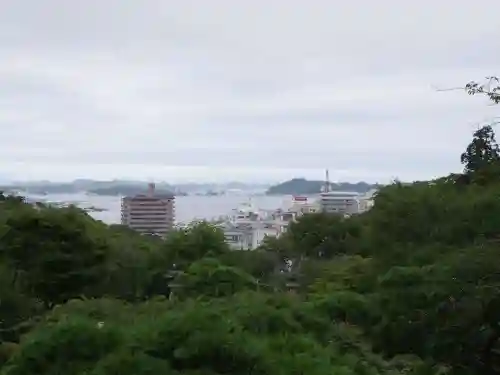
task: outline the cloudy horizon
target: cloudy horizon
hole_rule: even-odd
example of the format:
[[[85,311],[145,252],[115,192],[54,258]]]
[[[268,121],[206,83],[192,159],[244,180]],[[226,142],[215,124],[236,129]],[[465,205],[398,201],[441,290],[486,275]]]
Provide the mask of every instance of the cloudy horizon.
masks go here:
[[[227,0],[196,1],[122,0],[71,2],[60,0],[6,0],[0,13],[0,180],[70,180],[79,178],[164,180],[175,183],[190,181],[235,181],[273,182],[298,177],[321,179],[327,167],[332,180],[381,182],[432,178],[461,170],[459,156],[478,124],[490,121],[498,114],[498,107],[489,105],[485,98],[468,96],[463,90],[439,91],[499,73],[500,41],[497,36],[500,2],[491,0],[398,2],[394,0],[360,0],[340,5],[328,0],[261,0],[242,2]]]

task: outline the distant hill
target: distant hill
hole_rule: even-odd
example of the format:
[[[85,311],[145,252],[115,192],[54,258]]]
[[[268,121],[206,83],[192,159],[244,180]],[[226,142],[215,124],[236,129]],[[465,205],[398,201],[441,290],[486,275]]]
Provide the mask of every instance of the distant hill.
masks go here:
[[[121,180],[99,181],[88,179],[79,179],[71,182],[31,181],[21,182],[14,182],[0,186],[0,191],[23,191],[32,194],[69,194],[81,192],[86,192],[98,195],[107,195],[111,196],[126,195],[133,195],[143,193],[147,190],[148,182],[144,181]],[[156,182],[155,185],[157,193],[174,193],[178,196],[190,194],[203,194],[212,191],[221,191],[229,189],[240,189],[244,190],[257,188],[263,191],[270,185],[252,184],[248,184],[237,182],[233,182],[217,184],[205,183],[188,183],[175,185],[164,182]]]
[[[321,193],[321,190],[325,183],[324,181],[307,180],[303,178],[294,178],[294,179],[272,186],[266,192],[267,195],[309,195]],[[365,193],[381,186],[377,184],[371,184],[364,182],[353,183],[343,182],[329,184],[332,191],[352,191],[361,193]]]
[[[87,192],[92,194],[108,196],[131,196],[139,194],[147,194],[147,190],[144,186],[126,185],[117,185],[113,186],[91,189],[90,188]],[[173,194],[173,190],[171,189],[160,188],[156,187],[155,189],[155,193],[160,194]]]
[[[32,194],[69,194],[82,192],[86,192],[98,195],[134,195],[139,193],[143,193],[147,191],[147,183],[143,182],[114,180],[112,181],[97,181],[80,179],[72,182],[64,183],[45,181],[16,182],[8,185],[0,186],[0,190],[5,191],[23,191]],[[171,185],[164,183],[158,183],[156,187],[157,192],[163,193],[175,191]]]

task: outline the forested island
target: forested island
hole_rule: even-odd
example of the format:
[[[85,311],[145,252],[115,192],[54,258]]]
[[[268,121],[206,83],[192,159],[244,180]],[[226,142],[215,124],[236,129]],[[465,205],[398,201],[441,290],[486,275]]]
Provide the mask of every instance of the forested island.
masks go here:
[[[1,186],[0,189],[4,191],[23,191],[30,194],[71,194],[85,192],[92,194],[101,195],[117,196],[132,195],[143,193],[147,191],[148,182],[119,180],[105,181],[99,181],[93,180],[82,179],[69,182],[34,181],[28,182],[19,182]],[[162,193],[171,193],[178,190],[175,186],[162,182],[156,183],[156,191]]]
[[[139,194],[147,194],[147,186],[123,185],[118,185],[114,186],[106,187],[90,189],[86,192],[95,195],[110,196],[133,196]],[[155,194],[173,194],[173,189],[161,186],[155,188]],[[184,196],[186,195],[186,193],[180,192],[176,192],[175,195]]]
[[[8,192],[13,191],[21,191],[30,194],[71,194],[84,192],[97,195],[114,196],[124,196],[140,194],[147,192],[148,181],[122,180],[101,181],[85,179],[79,179],[69,182],[36,181],[20,182],[14,182],[0,186],[0,191]],[[186,183],[172,184],[160,181],[156,183],[156,192],[162,194],[174,193],[177,196],[185,196],[189,194],[204,195],[216,195],[220,192],[233,189],[239,190],[266,189],[268,185],[253,183],[230,182],[217,184],[213,183]]]
[[[469,146],[460,157],[464,167],[463,173],[411,184],[395,183],[381,188],[370,211],[348,218],[322,214],[303,215],[281,238],[270,238],[256,251],[229,251],[222,232],[204,222],[173,232],[165,239],[140,235],[122,226],[107,226],[74,207],[59,208],[25,203],[22,198],[0,194],[0,375],[141,375],[152,374],[227,375],[331,374],[354,375],[459,375],[498,374],[500,370],[500,270],[499,253],[500,225],[500,152],[491,125],[476,130]]]
[[[272,186],[266,192],[267,195],[311,195],[320,193],[325,184],[325,181],[313,180],[309,180],[302,178],[294,178],[294,179]],[[375,184],[371,184],[364,182],[353,183],[343,182],[337,183],[330,183],[330,191],[349,191],[361,193],[365,193],[373,189],[377,189],[382,185]]]

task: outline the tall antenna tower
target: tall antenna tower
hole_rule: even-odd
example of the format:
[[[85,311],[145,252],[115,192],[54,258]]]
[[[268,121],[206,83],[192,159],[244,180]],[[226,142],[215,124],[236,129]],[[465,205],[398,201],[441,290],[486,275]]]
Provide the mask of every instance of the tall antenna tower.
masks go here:
[[[325,171],[325,185],[324,189],[326,193],[330,192],[330,186],[329,171],[327,168]]]

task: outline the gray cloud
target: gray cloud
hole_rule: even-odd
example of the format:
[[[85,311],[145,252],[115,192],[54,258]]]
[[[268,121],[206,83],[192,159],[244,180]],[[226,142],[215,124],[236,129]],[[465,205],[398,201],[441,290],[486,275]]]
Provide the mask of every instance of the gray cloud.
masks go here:
[[[387,0],[338,4],[332,1],[268,0],[237,2],[227,0],[170,2],[119,0],[75,2],[60,0],[8,0],[0,13],[0,152],[2,169],[16,178],[43,176],[50,178],[144,176],[173,179],[220,178],[265,179],[298,175],[321,178],[321,169],[329,167],[341,177],[356,179],[424,178],[459,169],[458,157],[476,124],[499,113],[482,98],[472,98],[461,92],[437,92],[433,87],[453,87],[497,72],[500,53],[497,16],[500,4],[493,0],[438,2],[426,0],[416,3]]]

